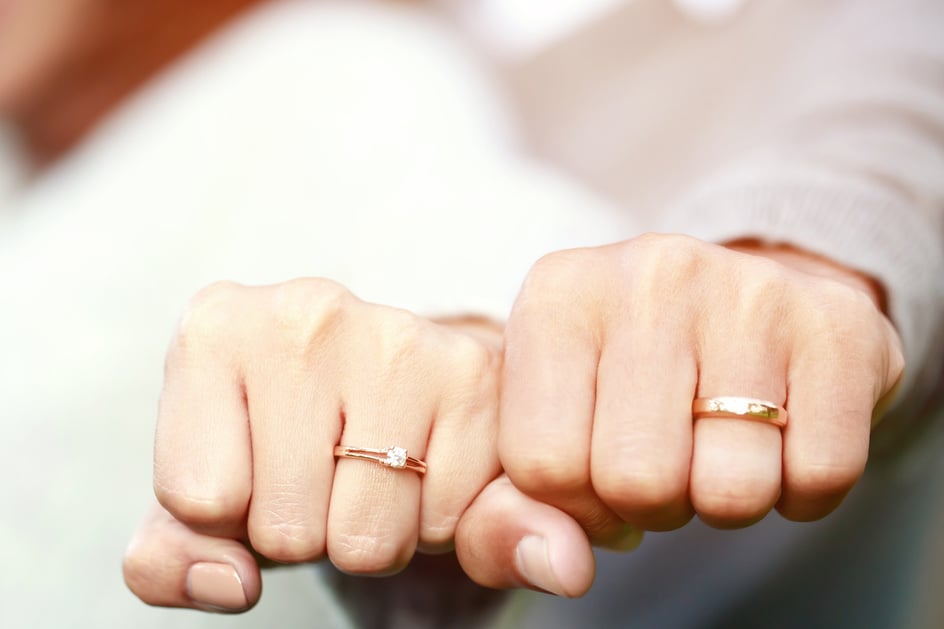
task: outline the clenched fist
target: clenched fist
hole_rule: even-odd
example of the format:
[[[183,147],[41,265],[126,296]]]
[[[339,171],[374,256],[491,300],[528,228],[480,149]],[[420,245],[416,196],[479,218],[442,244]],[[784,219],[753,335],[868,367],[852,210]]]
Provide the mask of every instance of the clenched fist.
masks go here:
[[[125,557],[125,577],[133,592],[150,604],[236,611],[250,607],[260,595],[258,566],[243,541],[264,557],[281,562],[313,561],[326,556],[339,568],[352,573],[381,574],[397,571],[408,562],[417,546],[430,551],[450,549],[458,519],[483,487],[500,473],[496,445],[501,330],[488,332],[487,326],[440,325],[397,309],[362,302],[338,284],[322,279],[301,279],[262,288],[223,283],[206,288],[193,299],[169,348],[155,443],[155,490],[160,504],[140,528]],[[338,444],[366,448],[400,447],[429,466],[425,474],[364,460],[334,457]]]
[[[500,439],[501,462],[512,482],[529,496],[569,512],[598,543],[617,546],[627,524],[643,529],[664,530],[681,526],[694,514],[715,527],[739,527],[756,521],[774,507],[789,519],[810,520],[822,517],[836,507],[864,470],[875,405],[893,390],[903,371],[902,347],[896,331],[880,309],[873,285],[865,278],[829,262],[785,248],[744,247],[755,255],[677,235],[648,235],[602,248],[564,251],[546,256],[533,267],[507,324]],[[727,417],[693,419],[692,404],[695,397],[738,396],[767,400],[788,410],[787,424],[782,430],[772,423]]]

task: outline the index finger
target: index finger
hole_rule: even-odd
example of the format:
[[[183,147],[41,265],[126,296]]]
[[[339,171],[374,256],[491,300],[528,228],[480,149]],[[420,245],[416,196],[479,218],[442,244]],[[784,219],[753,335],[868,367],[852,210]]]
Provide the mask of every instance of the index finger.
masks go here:
[[[245,517],[252,489],[251,452],[248,415],[238,371],[230,339],[238,336],[234,313],[244,313],[245,288],[234,284],[215,284],[201,291],[192,301],[168,353],[155,438],[154,463],[154,489],[160,503],[179,521],[201,532],[219,536],[237,538],[245,535]]]
[[[500,413],[499,453],[504,468],[512,482],[527,495],[565,511],[582,525],[592,540],[602,544],[618,544],[627,527],[594,493],[590,473],[591,432],[594,412],[597,370],[600,354],[593,323],[579,308],[580,298],[591,292],[587,287],[579,249],[545,256],[532,270],[506,325],[504,364]]]

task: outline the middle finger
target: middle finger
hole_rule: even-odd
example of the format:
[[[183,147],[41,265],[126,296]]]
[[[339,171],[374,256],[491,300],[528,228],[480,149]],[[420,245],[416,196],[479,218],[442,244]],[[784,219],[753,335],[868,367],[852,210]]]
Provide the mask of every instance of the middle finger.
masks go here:
[[[694,442],[690,483],[691,501],[700,518],[711,526],[726,528],[746,526],[760,519],[773,507],[780,495],[782,460],[782,437],[779,427],[771,423],[741,418],[706,417],[694,420]],[[714,318],[700,346],[698,397],[732,396],[764,400],[780,406],[785,403],[786,393],[786,344],[777,341],[778,317],[766,317],[762,306],[748,306],[740,311],[749,314]],[[750,304],[750,295],[745,291],[741,298],[742,303]]]

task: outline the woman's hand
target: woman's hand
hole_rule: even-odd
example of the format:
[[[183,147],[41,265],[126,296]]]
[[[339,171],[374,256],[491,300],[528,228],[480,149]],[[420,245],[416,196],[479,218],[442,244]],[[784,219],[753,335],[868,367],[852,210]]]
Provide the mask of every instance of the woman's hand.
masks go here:
[[[775,508],[792,520],[817,520],[835,508],[864,471],[875,405],[894,388],[903,370],[902,347],[896,331],[880,310],[869,283],[856,274],[811,256],[772,249],[767,258],[679,236],[649,235],[606,247],[565,251],[545,256],[531,271],[507,324],[499,446],[501,462],[512,482],[527,495],[570,513],[597,543],[619,546],[628,524],[642,529],[665,530],[681,526],[695,514],[714,527],[748,526]],[[786,427],[737,418],[692,418],[694,397],[739,396],[768,400],[789,410]]]
[[[418,547],[430,551],[450,549],[458,519],[482,488],[499,474],[496,442],[501,335],[482,326],[440,325],[396,309],[365,303],[331,281],[308,278],[262,288],[223,283],[206,288],[194,298],[168,351],[155,445],[155,490],[160,504],[140,527],[125,557],[125,577],[131,589],[146,602],[157,605],[236,611],[253,606],[260,594],[258,565],[242,540],[263,557],[280,562],[314,561],[326,556],[343,571],[367,574],[393,573],[405,565]],[[426,475],[361,460],[334,457],[337,444],[368,448],[403,447],[429,465]]]

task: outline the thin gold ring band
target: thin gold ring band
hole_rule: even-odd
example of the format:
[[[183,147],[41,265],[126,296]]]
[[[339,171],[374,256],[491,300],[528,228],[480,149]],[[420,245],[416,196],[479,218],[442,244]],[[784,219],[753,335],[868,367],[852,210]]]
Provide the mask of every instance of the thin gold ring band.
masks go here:
[[[366,460],[396,469],[404,469],[414,471],[424,475],[427,470],[427,464],[422,460],[408,456],[406,448],[393,446],[381,449],[373,448],[364,448],[341,445],[337,445],[334,449],[334,457]]]
[[[706,418],[737,418],[770,423],[782,429],[787,423],[787,411],[781,406],[768,401],[754,398],[731,396],[722,396],[720,397],[701,397],[694,400],[692,406],[693,419]]]

